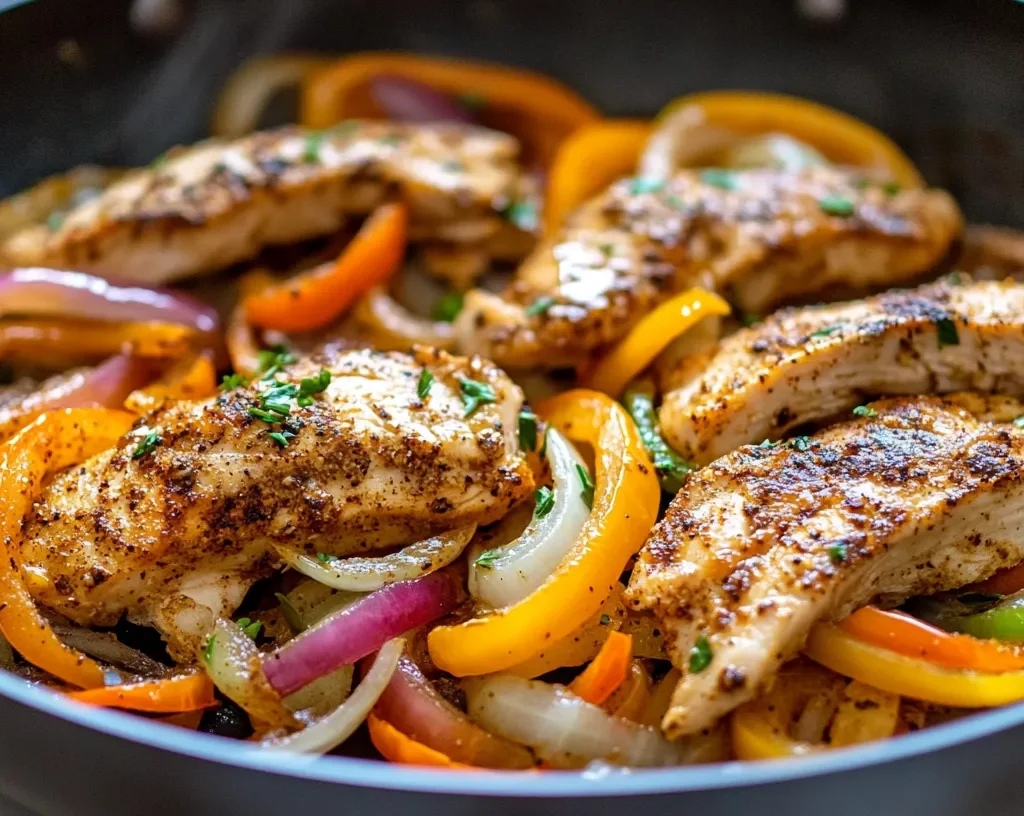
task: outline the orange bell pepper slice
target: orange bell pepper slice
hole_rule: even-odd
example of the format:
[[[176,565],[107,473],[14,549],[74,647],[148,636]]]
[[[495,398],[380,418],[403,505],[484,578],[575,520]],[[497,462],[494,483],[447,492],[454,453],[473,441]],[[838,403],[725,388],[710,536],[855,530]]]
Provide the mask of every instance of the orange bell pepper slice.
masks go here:
[[[11,645],[30,663],[70,684],[85,688],[102,687],[105,683],[104,670],[92,659],[62,643],[37,608],[27,588],[17,560],[17,547],[23,519],[37,497],[44,479],[49,475],[79,462],[113,445],[131,426],[135,418],[133,414],[106,409],[81,408],[56,411],[43,414],[0,449],[0,596],[0,629]]]
[[[200,335],[196,330],[184,325],[154,322],[139,322],[133,323],[62,319],[1,319],[0,324],[0,359],[24,359],[50,367],[61,368],[98,362],[116,354],[129,351],[136,356],[166,359],[179,357],[187,353],[193,340]]]
[[[839,628],[862,641],[911,657],[919,658],[944,667],[994,673],[1024,669],[1024,653],[993,640],[979,639],[969,635],[950,633],[903,613],[878,609],[874,607],[865,607],[858,610],[839,623]]]
[[[676,100],[666,107],[658,118],[662,119],[688,106],[699,107],[706,122],[740,134],[756,135],[774,132],[785,133],[813,147],[834,163],[884,171],[903,187],[923,187],[925,182],[912,162],[889,137],[859,119],[835,109],[806,100],[781,94],[743,91],[713,91],[690,95]]]
[[[548,77],[526,70],[479,62],[403,54],[369,52],[343,58],[332,67],[317,71],[303,85],[300,106],[300,120],[303,125],[314,128],[326,128],[346,118],[385,118],[385,113],[373,101],[369,88],[370,79],[380,76],[392,75],[422,83],[456,98],[472,98],[480,103],[479,118],[484,125],[519,136],[528,156],[548,166],[560,142],[577,128],[601,117],[597,109],[566,86]]]
[[[140,414],[154,409],[167,400],[203,399],[215,395],[217,390],[216,372],[212,359],[212,352],[205,351],[183,359],[177,363],[158,380],[145,388],[133,391],[124,402],[125,408]]]
[[[702,289],[695,288],[670,299],[642,318],[622,341],[603,356],[585,379],[587,387],[615,397],[675,339],[707,317],[728,315],[731,310],[727,302],[717,295]]]
[[[571,691],[587,702],[596,705],[602,705],[626,679],[630,669],[630,660],[632,652],[632,636],[615,631],[610,633],[598,654],[582,673],[573,680],[569,687]]]
[[[205,672],[196,672],[175,677],[156,679],[135,683],[94,688],[67,694],[69,698],[95,706],[110,707],[150,713],[180,713],[197,711],[215,705],[214,684]]]
[[[471,766],[456,762],[444,754],[409,737],[385,721],[371,713],[366,720],[371,740],[374,746],[385,759],[398,764],[476,770]]]
[[[330,324],[364,293],[387,280],[397,272],[404,256],[407,241],[408,223],[407,209],[402,203],[391,203],[380,207],[368,218],[352,241],[335,262],[314,268],[287,281],[246,297],[244,307],[249,322],[261,328],[289,332],[311,331]]]
[[[555,156],[550,169],[543,215],[546,235],[556,231],[578,206],[620,178],[634,173],[640,154],[651,131],[651,124],[646,120],[605,119],[582,126],[563,142]]]
[[[455,625],[435,627],[428,635],[428,648],[435,665],[456,676],[478,675],[501,671],[527,660],[581,626],[608,598],[631,557],[641,548],[657,518],[661,489],[634,422],[620,405],[600,392],[572,390],[547,400],[537,407],[537,414],[572,440],[590,444],[595,451],[596,483],[591,513],[575,545],[544,584],[521,601],[509,607]]]

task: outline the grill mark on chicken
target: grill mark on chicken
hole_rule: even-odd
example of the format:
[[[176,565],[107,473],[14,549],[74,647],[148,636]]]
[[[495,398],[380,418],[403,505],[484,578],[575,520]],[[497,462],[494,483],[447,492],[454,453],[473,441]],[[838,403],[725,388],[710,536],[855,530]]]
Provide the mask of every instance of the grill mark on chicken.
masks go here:
[[[290,383],[316,374],[322,366],[333,372],[330,386],[308,407],[293,407],[289,424],[297,435],[282,449],[267,434],[278,429],[249,414],[268,384],[266,380],[204,401],[173,403],[141,418],[117,447],[53,478],[25,521],[24,540],[17,554],[36,600],[82,625],[112,626],[122,614],[162,630],[175,657],[190,662],[203,635],[201,606],[219,615],[230,614],[250,584],[273,570],[272,543],[303,547],[307,552],[344,555],[407,543],[470,523],[489,524],[533,491],[533,478],[513,431],[523,399],[520,389],[492,364],[420,348],[415,356],[364,351],[325,354],[298,362],[283,372]],[[460,394],[460,380],[469,378],[491,385],[497,402],[480,405],[468,418]],[[148,454],[133,459],[138,443],[152,430],[163,440]],[[436,378],[426,400],[417,397],[417,383],[424,366]],[[199,623],[182,624],[179,614],[201,617]],[[373,410],[386,406],[387,419]],[[100,571],[104,581],[88,580]]]
[[[894,398],[873,403],[874,416],[844,423],[811,436],[806,451],[790,446],[746,446],[693,474],[678,495],[640,553],[626,596],[636,609],[652,610],[670,636],[666,641],[674,664],[684,672],[662,726],[673,738],[699,730],[754,697],[770,683],[780,665],[800,650],[812,625],[820,619],[839,619],[868,602],[894,605],[911,596],[951,589],[986,578],[1001,567],[1024,560],[1024,502],[1024,432],[1012,425],[983,421],[966,408],[974,408],[987,419],[1023,414],[1024,404],[1006,398],[959,395],[948,398]],[[709,639],[712,663],[701,673],[686,672],[686,655],[702,633]]]
[[[402,200],[410,209],[410,237],[484,253],[522,252],[524,242],[511,237],[520,234],[500,213],[518,196],[523,179],[516,162],[518,145],[512,137],[478,127],[377,122],[348,122],[320,133],[292,127],[252,134],[234,141],[211,140],[171,151],[167,157],[112,184],[100,195],[73,208],[55,232],[40,224],[21,230],[0,243],[0,258],[12,265],[72,268],[155,284],[209,272],[255,256],[262,248],[338,232],[351,218],[366,215],[385,201]]]
[[[1024,285],[1011,282],[974,282],[962,275],[931,285],[844,304],[782,310],[755,327],[737,332],[707,353],[682,359],[662,380],[667,391],[659,417],[668,441],[687,457],[704,464],[744,444],[782,438],[794,428],[841,414],[868,398],[883,395],[942,393],[966,390],[1024,396],[1024,375],[1018,361],[1024,357]]]
[[[665,186],[652,190],[625,179],[582,207],[558,234],[544,241],[522,264],[512,285],[500,296],[477,290],[470,293],[455,327],[463,346],[511,367],[572,365],[584,361],[592,350],[621,338],[642,315],[673,294],[698,284],[726,295],[748,312],[761,313],[784,300],[841,287],[864,291],[911,280],[943,259],[963,225],[953,199],[939,190],[907,190],[891,196],[879,187],[865,186],[854,172],[818,167],[796,173],[777,170],[737,171],[729,174],[730,190],[709,182],[700,171],[682,170]],[[829,198],[850,202],[850,216],[829,215],[821,202]],[[536,304],[546,297],[551,304],[538,315]]]

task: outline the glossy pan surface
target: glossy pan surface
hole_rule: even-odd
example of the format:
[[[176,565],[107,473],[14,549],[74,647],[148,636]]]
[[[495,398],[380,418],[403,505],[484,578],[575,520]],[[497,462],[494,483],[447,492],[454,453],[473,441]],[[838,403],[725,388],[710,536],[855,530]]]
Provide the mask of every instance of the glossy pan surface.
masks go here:
[[[141,37],[129,26],[126,0],[36,0],[0,14],[0,195],[79,162],[143,164],[170,145],[203,136],[216,92],[234,67],[251,54],[308,49],[335,52],[387,48],[459,55],[524,65],[563,78],[611,114],[650,114],[673,95],[726,86],[786,91],[847,109],[889,133],[912,155],[932,183],[952,189],[972,220],[1024,225],[1024,5],[1011,0],[853,1],[837,23],[810,22],[790,2],[663,0],[456,0],[426,3],[374,0],[201,0],[189,3],[182,27],[166,39]],[[163,727],[125,714],[81,708],[0,674],[0,814],[237,814],[330,813],[421,814],[605,814],[641,806],[647,814],[914,814],[995,816],[1024,812],[1024,705],[994,711],[881,744],[784,763],[738,764],[657,771],[515,776],[417,771],[365,760],[332,757],[317,761],[259,753],[247,745]]]

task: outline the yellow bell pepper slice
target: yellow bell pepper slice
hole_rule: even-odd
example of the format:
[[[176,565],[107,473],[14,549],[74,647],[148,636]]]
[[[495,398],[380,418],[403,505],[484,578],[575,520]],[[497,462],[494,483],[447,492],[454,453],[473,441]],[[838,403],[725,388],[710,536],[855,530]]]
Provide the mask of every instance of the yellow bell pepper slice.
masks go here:
[[[662,120],[685,107],[699,107],[705,122],[739,134],[754,135],[776,132],[785,133],[817,149],[828,159],[836,164],[856,166],[886,172],[903,187],[923,187],[925,182],[912,162],[889,137],[859,119],[835,109],[806,100],[781,94],[741,91],[712,91],[683,97],[670,103],[657,118]]]
[[[551,167],[544,206],[544,227],[547,235],[558,229],[569,214],[585,201],[620,178],[634,173],[641,152],[651,131],[651,124],[646,120],[604,119],[581,127],[562,143],[556,154]]]
[[[813,629],[804,650],[808,657],[836,672],[892,693],[937,704],[961,707],[993,707],[1024,700],[1024,670],[990,673],[942,668],[927,660],[910,657],[864,642],[834,625],[823,623]]]
[[[731,311],[727,302],[717,295],[695,287],[667,301],[641,319],[623,340],[601,358],[586,379],[586,387],[615,397],[675,339],[707,317],[728,315]]]
[[[540,653],[544,648],[574,631],[602,606],[615,587],[630,558],[640,549],[657,518],[661,488],[633,421],[619,404],[600,392],[573,390],[551,398],[537,407],[537,414],[571,440],[590,444],[595,451],[596,475],[592,511],[573,549],[544,584],[518,603],[457,625],[436,627],[427,638],[432,661],[440,668],[456,676],[481,675],[508,669]]]

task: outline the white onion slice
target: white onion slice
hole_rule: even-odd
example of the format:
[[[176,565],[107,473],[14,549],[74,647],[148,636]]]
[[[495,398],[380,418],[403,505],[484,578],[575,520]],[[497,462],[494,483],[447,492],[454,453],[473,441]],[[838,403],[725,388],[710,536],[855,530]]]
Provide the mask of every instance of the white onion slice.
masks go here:
[[[479,565],[476,558],[469,567],[468,586],[471,595],[483,604],[495,608],[502,608],[518,602],[542,585],[572,549],[590,512],[581,495],[581,487],[577,467],[587,468],[571,444],[557,431],[549,428],[547,435],[546,456],[551,468],[554,486],[554,505],[548,515],[540,519],[534,517],[520,537],[504,548],[498,548],[497,555]]]
[[[563,686],[498,674],[489,677],[464,681],[470,716],[490,731],[532,748],[539,757],[557,768],[578,768],[593,760],[602,760],[626,766],[645,767],[667,766],[712,761],[728,756],[717,739],[693,738],[673,743],[664,738],[658,730],[614,716],[576,696]]]
[[[265,748],[304,753],[324,753],[333,749],[346,740],[365,719],[390,682],[397,668],[404,646],[404,640],[397,638],[383,644],[368,672],[346,701],[326,717],[292,735],[263,743]]]
[[[290,567],[327,586],[351,592],[371,592],[389,584],[423,577],[451,563],[463,552],[475,533],[476,525],[471,524],[412,544],[393,554],[375,557],[358,557],[340,558],[326,564],[305,554],[280,545],[275,545],[278,554]]]
[[[298,720],[310,721],[315,720],[327,715],[345,701],[351,692],[355,668],[350,664],[313,681],[298,691],[283,699],[284,704],[288,710],[297,715]]]
[[[638,163],[638,176],[655,181],[668,181],[679,167],[699,165],[701,160],[727,148],[737,141],[737,134],[708,122],[703,109],[698,105],[686,105],[668,113],[665,117],[658,119]]]

